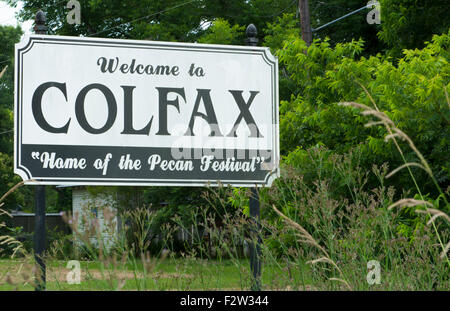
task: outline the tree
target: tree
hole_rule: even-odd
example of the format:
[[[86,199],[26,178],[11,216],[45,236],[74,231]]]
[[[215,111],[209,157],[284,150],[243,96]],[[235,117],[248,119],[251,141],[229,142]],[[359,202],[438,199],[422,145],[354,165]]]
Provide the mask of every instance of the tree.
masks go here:
[[[167,41],[194,42],[206,32],[205,25],[219,18],[226,19],[232,25],[245,25],[253,23],[262,30],[266,24],[285,11],[294,9],[294,0],[236,0],[232,1],[218,0],[130,0],[126,1],[104,0],[80,1],[81,7],[81,25],[72,25],[67,23],[66,16],[69,11],[65,6],[67,2],[59,0],[24,0],[22,9],[19,16],[22,20],[33,19],[38,9],[42,9],[47,15],[48,27],[52,33],[62,35],[79,35],[101,37],[140,39]],[[18,0],[7,0],[12,5],[17,4]]]
[[[307,45],[300,39],[292,39],[279,54],[280,61],[287,69],[300,92],[290,100],[280,102],[280,143],[282,154],[287,155],[299,148],[305,150],[313,146],[322,145],[338,154],[344,154],[357,147],[361,153],[366,165],[389,163],[391,167],[395,168],[403,164],[393,144],[384,142],[386,131],[382,128],[364,126],[368,120],[351,110],[340,107],[336,103],[354,101],[373,106],[362,86],[367,88],[380,110],[386,113],[402,131],[408,135],[429,162],[438,183],[444,188],[449,184],[449,168],[448,147],[450,143],[450,115],[448,93],[450,85],[450,33],[435,37],[423,50],[406,50],[397,65],[382,55],[373,56],[369,58],[357,56],[363,51],[363,41],[356,41],[336,45],[333,49],[327,41],[322,42],[316,41],[308,48],[307,56],[303,52]],[[405,170],[390,180],[401,189],[415,189],[409,177]],[[433,183],[421,169],[414,172],[426,192],[436,195],[436,189]],[[417,161],[415,154],[404,142],[405,157],[408,162]]]
[[[244,27],[237,25],[231,26],[228,21],[220,18],[219,18],[213,22],[211,26],[208,30],[203,36],[199,38],[198,43],[222,44],[242,44],[243,40]]]
[[[20,182],[20,177],[13,174],[13,129],[14,125],[13,118],[14,92],[14,46],[20,39],[22,32],[21,27],[4,26],[0,26],[0,42],[2,42],[0,49],[0,71],[5,70],[3,75],[0,79],[0,194],[1,196],[17,183]],[[23,193],[15,192],[6,199],[5,209],[18,204],[24,204],[24,197]]]
[[[377,37],[377,33],[381,27],[375,24],[368,24],[366,18],[369,10],[364,10],[313,33],[313,38],[325,39],[326,37],[330,38],[329,43],[334,45],[338,43],[351,42],[354,38],[355,40],[362,39],[365,43],[365,54],[373,55],[383,50],[383,45]],[[323,25],[347,14],[363,7],[369,1],[351,0],[331,0],[327,1],[317,0],[310,0],[311,23],[313,28],[317,28]]]
[[[391,51],[391,56],[400,57],[403,49],[408,49],[423,48],[426,41],[430,41],[433,35],[438,34],[446,33],[450,26],[449,4],[447,0],[435,0],[431,1],[423,0],[380,0],[382,19],[381,23],[382,27],[379,36],[382,41],[385,42]]]
[[[0,133],[4,133],[0,135],[0,152],[11,154],[13,150],[12,141],[13,136],[11,131],[13,128],[13,119],[12,112],[14,101],[13,93],[14,95],[14,45],[19,41],[22,34],[22,31],[20,27],[4,26],[0,26],[0,39],[2,43],[0,50],[0,71],[6,68],[3,76],[0,81]]]

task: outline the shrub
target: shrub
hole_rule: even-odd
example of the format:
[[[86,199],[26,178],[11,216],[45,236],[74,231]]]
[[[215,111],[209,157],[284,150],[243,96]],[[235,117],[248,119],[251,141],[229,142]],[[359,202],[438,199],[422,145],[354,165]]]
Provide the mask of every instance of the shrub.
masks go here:
[[[343,154],[355,148],[359,148],[361,152],[361,162],[365,165],[389,163],[393,168],[403,164],[393,143],[384,144],[385,128],[366,128],[364,118],[353,111],[335,105],[343,101],[356,101],[366,105],[371,102],[361,85],[365,86],[379,106],[403,131],[407,133],[427,158],[439,184],[444,185],[448,183],[450,162],[447,155],[450,142],[450,113],[447,88],[450,82],[449,50],[450,42],[450,34],[437,35],[421,50],[405,50],[403,58],[399,60],[398,65],[394,65],[390,59],[380,55],[357,58],[363,48],[363,41],[354,41],[331,48],[327,40],[321,41],[317,40],[308,48],[301,39],[292,38],[286,41],[283,49],[277,52],[281,63],[287,70],[298,91],[298,95],[293,95],[291,100],[280,102],[280,137],[283,155],[287,155],[298,148],[305,150],[313,146],[322,145],[339,154]],[[434,196],[438,194],[433,184],[421,171],[417,171],[418,179],[423,180],[424,192]],[[406,189],[411,189],[415,186],[407,174],[398,174],[392,182]],[[408,161],[414,157],[414,153],[410,150],[404,155]]]

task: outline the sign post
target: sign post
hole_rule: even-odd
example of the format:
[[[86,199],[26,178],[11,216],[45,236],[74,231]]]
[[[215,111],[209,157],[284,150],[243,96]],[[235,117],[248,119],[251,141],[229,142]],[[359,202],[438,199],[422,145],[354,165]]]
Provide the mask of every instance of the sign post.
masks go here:
[[[45,185],[35,185],[35,219],[34,242],[34,253],[36,265],[35,276],[36,283],[35,288],[36,291],[42,291],[46,289],[46,268],[44,255],[46,240],[46,231],[45,216],[46,210]],[[36,34],[47,34],[46,19],[45,15],[41,10],[37,12],[35,19],[35,25],[34,29]]]
[[[251,194],[249,198],[249,209],[250,215],[252,222],[251,234],[250,257],[250,264],[252,272],[252,290],[257,291],[261,291],[261,241],[260,210],[260,205],[258,189],[255,187],[251,187]],[[247,27],[246,32],[247,38],[245,43],[249,46],[257,46],[258,40],[256,36],[257,34],[257,30],[254,24],[251,24]]]

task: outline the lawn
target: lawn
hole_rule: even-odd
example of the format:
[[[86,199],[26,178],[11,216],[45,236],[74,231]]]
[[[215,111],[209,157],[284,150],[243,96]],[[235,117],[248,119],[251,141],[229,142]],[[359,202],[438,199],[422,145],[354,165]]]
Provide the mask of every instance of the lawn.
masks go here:
[[[188,259],[173,258],[160,261],[155,259],[146,260],[144,264],[142,260],[133,260],[123,264],[117,261],[104,262],[92,261],[81,261],[81,284],[67,284],[67,274],[70,270],[66,267],[67,261],[52,261],[47,264],[47,290],[115,290],[119,289],[124,290],[250,290],[250,264],[248,260],[233,261],[229,260],[216,261],[214,260]],[[32,271],[32,261],[5,260],[0,260],[0,290],[34,290],[31,279]],[[291,271],[286,265],[274,266],[265,265],[262,270],[262,279],[263,289],[269,289],[290,290],[288,278],[295,279],[294,284],[305,284],[302,289],[311,289],[304,281],[305,269]]]

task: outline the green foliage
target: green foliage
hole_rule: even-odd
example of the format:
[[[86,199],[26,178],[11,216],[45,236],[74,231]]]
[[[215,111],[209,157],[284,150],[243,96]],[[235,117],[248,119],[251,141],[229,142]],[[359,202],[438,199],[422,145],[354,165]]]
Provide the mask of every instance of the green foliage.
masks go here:
[[[34,232],[24,232],[22,227],[11,227],[7,226],[0,231],[0,236],[7,236],[20,243],[21,251],[17,252],[15,250],[18,244],[12,243],[11,244],[5,243],[0,243],[0,258],[6,258],[10,257],[14,254],[14,258],[24,255],[33,253],[33,242]],[[59,259],[72,259],[74,254],[73,241],[73,236],[62,231],[58,228],[51,230],[47,228],[46,233],[46,249],[58,249],[57,253],[53,254]]]
[[[271,49],[272,54],[276,55],[276,51],[280,50],[283,48],[285,41],[300,38],[300,35],[298,21],[294,14],[283,14],[282,16],[277,18],[275,22],[267,24],[267,28],[265,30],[266,35],[263,44]],[[295,82],[289,78],[285,66],[280,63],[279,74],[279,96],[280,100],[289,100],[292,95],[297,95],[299,90],[295,87]]]
[[[286,154],[299,146],[303,148],[322,143],[330,148],[345,148],[345,139],[350,140],[350,145],[358,141],[358,137],[364,137],[363,133],[348,127],[342,127],[351,116],[347,113],[340,114],[344,110],[333,104],[340,100],[337,93],[329,87],[330,82],[326,75],[328,71],[334,70],[344,58],[355,57],[362,49],[362,40],[344,44],[338,44],[335,49],[331,48],[328,40],[321,42],[316,39],[308,49],[302,39],[293,39],[285,43],[284,49],[278,51],[279,60],[285,67],[296,87],[298,95],[292,97],[290,101],[280,101],[280,125],[282,154]],[[342,135],[347,130],[352,131],[346,135]],[[303,53],[307,50],[308,54]]]
[[[448,183],[450,162],[447,155],[450,141],[450,131],[448,126],[450,119],[450,112],[444,89],[450,84],[449,48],[449,34],[437,36],[422,50],[407,50],[396,66],[388,59],[380,55],[369,57],[357,57],[363,49],[362,41],[339,44],[333,49],[326,40],[322,42],[317,40],[307,49],[302,40],[297,39],[286,42],[283,50],[277,52],[281,62],[286,68],[299,91],[298,95],[280,103],[280,125],[282,153],[286,155],[298,147],[305,149],[318,144],[323,145],[339,153],[344,153],[355,147],[360,148],[365,164],[389,162],[393,168],[402,164],[392,144],[384,143],[385,130],[381,127],[365,128],[366,119],[354,111],[337,106],[337,102],[354,101],[372,105],[362,86],[366,87],[373,96],[380,110],[385,111],[398,127],[408,134],[429,161],[439,183],[443,185]],[[409,177],[400,174],[396,182],[404,189],[412,188]],[[435,188],[420,170],[419,179],[423,180],[426,192],[435,193]],[[405,155],[408,161],[415,159],[414,152],[408,151]]]
[[[14,73],[14,63],[13,59],[14,53],[14,45],[19,41],[22,34],[22,31],[20,27],[4,26],[0,25],[0,39],[2,43],[0,49],[0,72],[7,66],[8,68],[3,76],[0,80],[0,108],[3,110],[0,110],[2,121],[0,125],[0,132],[11,129],[6,127],[9,124],[4,121],[12,122],[12,115],[10,111],[4,110],[6,108],[13,109]],[[0,146],[2,150],[6,151],[9,146],[2,144]],[[4,139],[1,135],[2,139]]]
[[[449,4],[447,0],[435,0],[431,1],[423,0],[380,0],[381,8],[381,29],[378,34],[380,39],[388,45],[391,55],[397,57],[401,57],[403,49],[409,49],[422,48],[425,46],[425,42],[431,40],[433,35],[439,34],[447,32],[450,26]]]
[[[285,41],[293,37],[298,38],[300,37],[299,26],[299,22],[296,18],[294,14],[284,14],[277,18],[275,22],[266,24],[268,25],[265,30],[264,45],[271,48],[272,53],[282,49]]]
[[[0,72],[7,66],[8,67],[0,80],[0,170],[0,192],[2,196],[5,193],[17,183],[20,182],[20,177],[15,175],[12,170],[13,164],[13,126],[14,126],[12,109],[14,104],[14,63],[13,59],[14,53],[14,45],[19,41],[22,34],[20,27],[4,26],[0,26],[0,42],[3,42],[0,46]],[[25,204],[23,193],[15,192],[5,200],[5,208],[19,204]]]
[[[228,203],[230,203],[234,208],[242,210],[242,213],[247,216],[249,216],[249,194],[246,188],[233,188],[231,194],[228,198]]]
[[[221,18],[226,19],[230,25],[246,25],[253,23],[261,30],[278,15],[284,12],[295,10],[294,1],[290,0],[254,0],[250,1],[242,0],[229,1],[215,0],[195,0],[190,2],[186,0],[132,0],[126,1],[104,0],[81,1],[81,25],[71,25],[66,22],[67,8],[60,0],[25,0],[20,15],[21,20],[33,19],[37,10],[42,9],[47,15],[48,25],[51,33],[62,35],[89,35],[97,37],[125,38],[167,41],[194,42],[205,33],[204,24]],[[16,4],[19,0],[8,0],[7,3]]]
[[[430,163],[433,173],[441,185],[448,183],[450,162],[448,156],[448,147],[450,143],[450,111],[446,91],[450,82],[449,50],[450,40],[449,33],[434,37],[423,50],[406,50],[403,57],[396,66],[379,56],[359,61],[344,59],[338,69],[326,74],[332,81],[332,88],[342,96],[345,91],[355,87],[355,80],[367,87],[373,97],[379,109],[385,112],[395,122],[397,126],[409,136]],[[377,154],[386,155],[384,151],[385,145],[378,133],[369,145],[369,150]],[[354,97],[355,101],[371,105],[366,93],[361,90],[358,95]],[[432,191],[424,173],[419,170],[418,175],[426,192]],[[404,155],[408,161],[415,159],[414,153],[411,149]]]
[[[0,25],[0,42],[2,42],[0,49],[0,72],[7,66],[8,67],[0,80],[0,121],[1,119],[0,128],[0,152],[3,154],[12,154],[13,148],[12,142],[13,138],[13,134],[11,131],[13,128],[13,115],[12,111],[14,103],[14,63],[13,59],[14,53],[14,45],[19,41],[22,34],[21,27],[3,26]]]
[[[209,28],[206,34],[199,38],[198,43],[221,44],[236,44],[241,45],[243,41],[243,37],[244,27],[238,25],[230,26],[229,22],[226,20],[220,18],[215,20]]]

